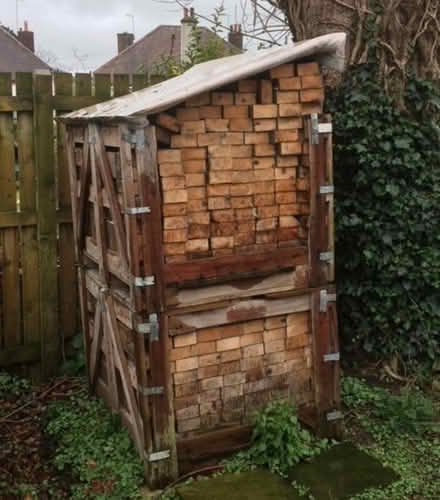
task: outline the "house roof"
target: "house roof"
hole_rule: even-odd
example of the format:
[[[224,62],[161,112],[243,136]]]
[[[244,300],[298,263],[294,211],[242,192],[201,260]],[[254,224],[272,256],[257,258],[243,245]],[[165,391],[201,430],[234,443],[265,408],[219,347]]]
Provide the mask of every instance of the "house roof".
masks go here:
[[[52,69],[24,45],[11,33],[4,27],[0,26],[0,72],[30,72],[41,69]]]
[[[96,69],[95,73],[136,73],[140,71],[147,72],[164,56],[173,56],[180,60],[181,42],[181,25],[160,25],[151,31],[101,66]],[[218,36],[205,27],[200,27],[202,43]],[[238,50],[228,42],[218,37],[224,43],[226,47],[232,50]]]
[[[346,37],[345,33],[335,33],[300,42],[286,46],[257,51],[253,53],[246,53],[214,60],[197,65],[181,75],[158,84],[118,98],[70,113],[64,116],[63,120],[99,120],[122,119],[136,115],[151,114],[165,110],[201,93],[213,90],[238,80],[266,71],[279,65],[299,60],[312,59],[332,69],[340,71],[345,67],[345,49]]]

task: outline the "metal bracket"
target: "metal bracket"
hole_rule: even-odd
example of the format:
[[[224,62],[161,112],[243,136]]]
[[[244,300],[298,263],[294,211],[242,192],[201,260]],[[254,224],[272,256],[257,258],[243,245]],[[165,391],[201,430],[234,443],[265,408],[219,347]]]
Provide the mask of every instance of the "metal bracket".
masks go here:
[[[334,194],[334,186],[332,185],[324,185],[320,187],[320,194]]]
[[[155,277],[153,274],[152,276],[142,277],[135,277],[134,282],[135,286],[140,287],[154,286],[155,284]]]
[[[320,123],[318,129],[319,127],[319,133],[322,134],[332,133],[332,124],[330,123]]]
[[[138,386],[138,391],[142,393],[144,396],[161,395],[164,393],[164,388],[163,386],[153,387],[146,387],[139,385]]]
[[[165,451],[161,451],[149,454],[145,454],[146,460],[149,462],[154,462],[169,459],[171,454],[169,450],[163,450]]]
[[[318,114],[314,112],[311,116],[311,127],[312,135],[311,140],[312,144],[316,145],[319,144],[319,123]]]
[[[328,422],[344,419],[343,414],[341,411],[337,410],[335,411],[334,411],[327,413],[326,418]]]
[[[330,251],[326,252],[320,253],[320,261],[325,262],[332,262],[334,258],[334,252]]]
[[[136,326],[136,331],[140,334],[145,335],[149,335],[151,341],[159,341],[159,326],[158,317],[156,313],[149,314],[149,323],[141,323]]]
[[[337,297],[336,294],[329,294],[328,295],[327,290],[321,290],[320,293],[320,312],[327,312],[329,302],[336,302]]]
[[[138,129],[134,132],[127,134],[122,134],[122,140],[136,146],[136,151],[139,152],[143,152],[145,149],[145,139],[144,130],[142,129]]]
[[[327,362],[340,361],[340,353],[338,352],[336,353],[331,353],[324,355],[323,360],[324,358],[324,362]]]
[[[147,206],[143,207],[135,207],[127,208],[124,212],[128,215],[136,215],[147,214],[151,213],[151,207]]]

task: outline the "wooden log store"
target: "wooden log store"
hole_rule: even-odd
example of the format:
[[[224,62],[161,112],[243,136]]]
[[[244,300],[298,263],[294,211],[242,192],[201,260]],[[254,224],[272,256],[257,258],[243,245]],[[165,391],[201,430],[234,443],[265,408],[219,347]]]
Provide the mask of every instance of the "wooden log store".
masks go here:
[[[196,66],[184,75],[112,101],[74,112],[64,117],[80,288],[80,300],[90,385],[119,414],[129,430],[144,461],[146,477],[152,485],[163,485],[176,477],[178,472],[215,453],[229,452],[246,444],[255,411],[274,398],[295,400],[300,415],[307,423],[328,430],[339,417],[339,353],[336,322],[334,275],[332,128],[330,118],[322,114],[324,95],[321,67],[343,67],[345,36],[337,33],[290,46],[230,57]]]

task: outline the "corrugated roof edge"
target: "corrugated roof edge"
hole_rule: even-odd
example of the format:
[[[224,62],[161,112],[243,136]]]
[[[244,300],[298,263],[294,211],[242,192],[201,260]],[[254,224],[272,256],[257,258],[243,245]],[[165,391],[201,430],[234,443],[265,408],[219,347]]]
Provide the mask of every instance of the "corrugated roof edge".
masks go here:
[[[270,69],[279,65],[311,57],[325,66],[338,71],[343,71],[345,63],[345,49],[346,37],[345,33],[335,33],[300,42],[286,47],[261,50],[251,54],[247,53],[215,60],[197,65],[181,75],[148,88],[64,115],[61,121],[107,120],[124,119],[142,114],[147,115],[163,111],[180,103],[198,94],[216,89],[230,83]]]

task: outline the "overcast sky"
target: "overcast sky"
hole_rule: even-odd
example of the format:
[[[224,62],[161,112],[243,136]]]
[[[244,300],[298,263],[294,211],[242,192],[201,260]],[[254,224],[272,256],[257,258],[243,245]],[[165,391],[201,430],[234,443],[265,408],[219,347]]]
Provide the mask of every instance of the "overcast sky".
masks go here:
[[[132,14],[135,18],[135,33],[137,40],[160,24],[178,24],[182,17],[182,10],[179,6],[159,4],[154,0],[0,0],[0,23],[16,29],[16,6],[18,1],[19,27],[27,19],[29,28],[35,32],[36,51],[43,55],[53,66],[57,65],[66,70],[93,70],[115,55],[117,51],[116,32],[132,31],[132,19],[125,14]],[[219,0],[194,0],[193,5],[197,12],[209,16],[219,4]],[[236,22],[235,15],[237,0],[223,0],[228,14],[224,21],[228,25]]]

